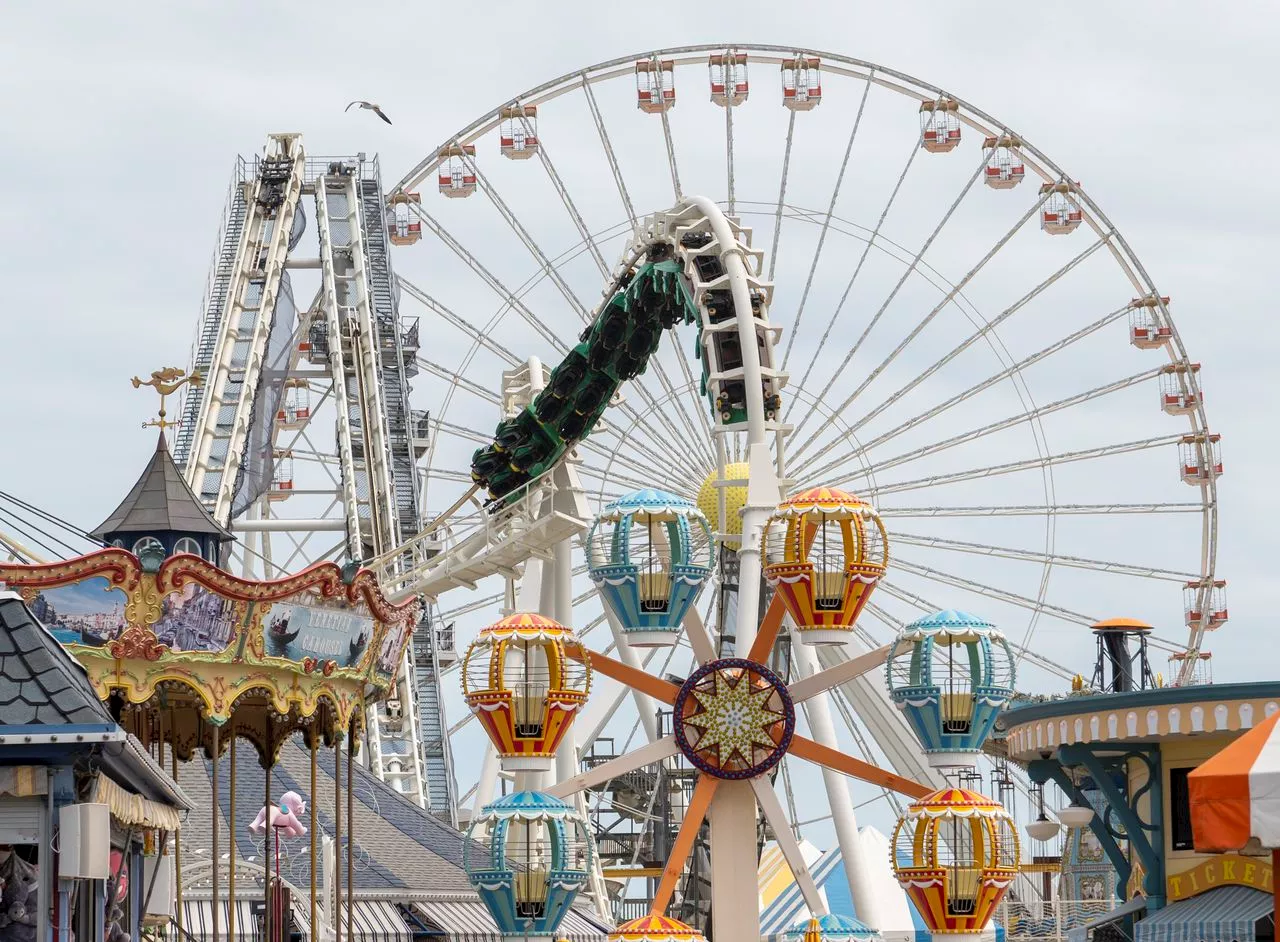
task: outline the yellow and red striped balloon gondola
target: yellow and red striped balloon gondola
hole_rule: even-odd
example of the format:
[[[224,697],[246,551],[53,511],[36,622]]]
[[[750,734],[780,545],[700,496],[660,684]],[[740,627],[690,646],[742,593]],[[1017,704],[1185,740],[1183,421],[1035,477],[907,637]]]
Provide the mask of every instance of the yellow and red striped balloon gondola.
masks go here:
[[[765,575],[782,600],[795,624],[801,641],[808,644],[843,644],[850,638],[854,624],[888,565],[888,540],[882,523],[872,505],[840,489],[817,486],[783,500],[764,528]]]
[[[694,928],[680,921],[654,913],[621,924],[607,936],[609,942],[706,942],[705,938]]]
[[[589,694],[591,673],[589,664],[571,659],[566,650],[579,644],[574,632],[553,620],[534,613],[515,613],[483,629],[464,656],[462,681],[464,698],[481,723],[499,755],[505,771],[547,771],[553,766],[555,753]]]
[[[1017,874],[1020,854],[1016,829],[1008,811],[997,801],[961,788],[944,788],[913,802],[899,820],[894,833],[895,874],[931,931],[935,933],[980,933],[987,927],[1000,901]]]

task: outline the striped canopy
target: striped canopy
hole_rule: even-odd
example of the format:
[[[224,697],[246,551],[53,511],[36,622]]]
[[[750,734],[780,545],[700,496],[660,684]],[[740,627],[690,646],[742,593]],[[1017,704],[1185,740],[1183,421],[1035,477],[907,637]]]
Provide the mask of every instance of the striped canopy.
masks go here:
[[[1194,844],[1197,851],[1238,851],[1254,838],[1263,848],[1280,849],[1280,712],[1276,712],[1191,772],[1188,777]]]

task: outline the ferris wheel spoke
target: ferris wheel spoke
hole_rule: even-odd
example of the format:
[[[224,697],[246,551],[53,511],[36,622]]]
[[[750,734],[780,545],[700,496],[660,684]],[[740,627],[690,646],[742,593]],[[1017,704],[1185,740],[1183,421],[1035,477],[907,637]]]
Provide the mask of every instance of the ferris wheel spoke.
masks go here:
[[[679,406],[681,402],[686,397],[682,397],[673,386],[662,363],[655,357],[650,361],[667,400],[673,404],[683,423],[685,430],[677,431],[667,409],[663,409],[658,401],[642,382],[632,381],[632,386],[641,393],[654,413],[670,431],[678,436],[686,447],[693,453],[703,451],[708,459],[712,459],[707,437],[699,436],[687,414],[687,410]]]
[[[1079,405],[1128,388],[1154,378],[1160,374],[1161,367],[1150,369],[1115,381],[997,421],[989,424],[872,464],[870,471],[874,474],[904,465],[1015,426],[1042,418],[1053,413]],[[810,476],[819,479],[828,472],[841,466],[843,459],[839,459],[810,472]]]
[[[478,186],[538,264],[541,270],[575,311],[584,323],[589,321],[588,309],[544,251],[500,195],[490,180],[485,177],[472,157],[465,155],[461,158],[475,176]]]
[[[669,439],[657,434],[639,413],[624,404],[625,412],[632,420],[625,430],[611,426],[608,431],[624,446],[635,443],[637,430],[643,431],[650,441],[653,448],[665,454],[672,468],[680,468],[695,480],[700,480],[705,471],[700,471],[694,461],[697,454],[706,452],[707,447],[704,441],[702,447],[680,447],[681,441],[674,439]],[[665,412],[657,401],[653,401],[652,406],[655,413],[660,415]]]
[[[335,474],[333,466],[336,462],[330,457],[326,456],[327,460],[319,460],[315,462],[323,471],[336,492],[341,491],[341,485],[337,475]],[[308,427],[299,430],[299,437],[308,447],[313,455],[320,455],[318,447],[311,438]],[[305,455],[304,451],[297,449],[296,440],[293,447],[295,454]]]
[[[1105,245],[1106,239],[1100,239],[1039,283],[1034,288],[972,334],[953,349],[917,375],[901,388],[872,408],[863,412],[853,424],[853,430],[857,431],[938,371],[953,361],[974,344],[990,335],[999,326]],[[1111,322],[1120,312],[1115,312],[1110,318],[1085,330],[1089,332]],[[1076,339],[1087,334],[1071,335]],[[1051,350],[1062,349],[1055,345]]]
[[[498,394],[487,388],[454,371],[433,362],[419,355],[416,359],[418,365],[434,375],[495,406],[501,406],[501,398]]]
[[[510,350],[495,339],[492,332],[477,327],[403,277],[397,276],[397,283],[409,296],[456,328],[476,343],[506,361],[509,365],[517,366],[524,362]]]
[[[775,274],[785,199],[796,120],[796,110],[791,110],[789,114],[782,168],[779,186],[779,192],[775,214],[774,229],[769,258],[769,264],[768,281],[773,282]]]
[[[946,550],[974,555],[997,557],[1031,562],[1042,565],[1047,564],[1182,583],[1200,578],[1198,574],[1168,570],[1163,568],[1138,564],[1094,559],[964,541],[899,532],[889,531],[891,543]]]
[[[916,270],[924,256],[974,185],[983,175],[987,164],[985,156],[913,258],[890,292],[832,374],[828,387],[843,373],[907,281]],[[854,400],[901,352],[948,301],[944,300],[884,360],[873,369],[856,389],[836,410],[843,412]],[[966,278],[966,280],[984,265],[1033,213],[1033,208],[997,244]],[[802,457],[805,451],[820,434],[820,429],[798,447],[797,457]],[[806,413],[800,420],[793,435],[797,435],[813,413]]]
[[[661,480],[669,488],[681,489],[681,479],[673,476],[668,468],[655,466],[651,463],[643,463],[615,449],[612,450],[594,441],[590,437],[579,441],[578,448],[596,455],[653,479]],[[601,474],[607,473],[601,470]]]
[[[684,196],[679,176],[677,157],[667,109],[663,108],[660,112],[663,134],[675,198],[678,202]],[[660,68],[657,73],[658,77],[658,91],[660,97],[663,93],[662,88],[663,74]]]
[[[898,425],[864,444],[863,448],[868,452],[905,432],[935,418],[957,405],[997,385],[1001,382],[1017,375],[1031,366],[1065,349],[1122,317],[1126,311],[1119,309],[1094,322],[992,375]],[[1158,369],[1145,374],[1136,374],[1149,376],[1159,373]]]
[[[826,915],[827,907],[806,862],[802,851],[771,781],[766,777],[755,777],[750,780],[752,791],[767,823],[772,830],[777,844],[812,916]]]
[[[1070,452],[1021,460],[1002,464],[936,475],[912,480],[881,485],[876,488],[876,498],[888,494],[1018,472],[1023,470],[1038,469],[1084,460],[1088,460],[1176,444],[1182,439],[1181,435],[1170,435],[1130,441]],[[837,485],[860,479],[866,472],[861,472],[855,476],[842,478]]]
[[[584,464],[578,468],[580,476],[596,480],[603,483],[612,482],[626,485],[636,490],[641,490],[653,486],[655,479],[661,477],[662,483],[675,485],[675,480],[650,473],[637,478],[614,471],[607,470]]]
[[[700,421],[701,436],[695,435],[695,439],[701,443],[710,465],[715,465],[715,458],[710,443],[713,437],[712,428],[705,409],[701,407],[703,401],[697,394],[697,387],[687,358],[680,349],[678,339],[674,331],[669,333],[670,342],[676,354],[674,358],[680,367],[685,384],[684,389],[689,395],[676,397],[679,407],[687,422],[692,426],[692,420],[688,419],[688,412],[694,412]]]
[[[1037,505],[1008,505],[932,506],[891,508],[877,507],[878,512],[882,519],[901,518],[1005,516],[1088,515],[1190,513],[1201,513],[1204,506],[1198,502],[1168,502],[1161,503],[1071,504]]]
[[[447,469],[433,467],[429,467],[425,469],[428,475],[439,480],[448,481],[454,483],[461,483],[470,485],[474,483],[469,473],[459,472]]]
[[[858,261],[829,320],[815,349],[825,349],[836,321],[844,306],[887,217],[899,193],[920,148],[920,138],[913,143],[906,162],[870,236],[865,241]],[[817,358],[811,359],[798,386],[806,387]],[[795,402],[793,396],[792,405],[786,410],[788,418]]]
[[[435,434],[445,434],[464,441],[484,445],[488,444],[492,438],[492,434],[487,434],[483,432],[440,420],[431,419],[431,428]]]
[[[849,162],[852,150],[860,125],[872,83],[870,75],[868,75],[829,202],[819,233],[817,243],[813,253],[805,283],[790,330],[782,361],[782,368],[785,372],[795,338],[798,334],[801,322],[828,232],[834,215],[834,211]],[[780,220],[774,224],[780,229]],[[776,240],[774,254],[776,256]]]
[[[733,216],[736,212],[734,165],[733,110],[732,105],[728,103],[725,107],[726,137],[726,167],[727,189],[727,214]]]
[[[568,349],[560,338],[541,319],[537,318],[521,300],[494,275],[441,224],[418,204],[410,203],[410,209],[434,235],[474,272],[501,300],[506,305],[517,312],[533,330],[559,354],[564,355]]]
[[[592,89],[584,72],[581,78],[581,86],[613,176],[624,209],[631,222],[633,229],[638,225],[638,218],[631,198],[622,175],[606,128]]]
[[[997,587],[975,580],[940,571],[931,567],[917,564],[898,556],[894,560],[896,568],[936,583],[966,590],[981,596],[997,599],[1039,614],[1046,614],[1071,623],[1088,626],[1096,622],[1097,618]]]
[[[610,272],[610,268],[603,255],[597,242],[583,220],[562,179],[556,170],[547,150],[545,141],[540,140],[537,151],[538,156],[547,175],[594,260],[602,277],[608,278]],[[532,136],[534,132],[526,117],[520,117],[527,134]]]

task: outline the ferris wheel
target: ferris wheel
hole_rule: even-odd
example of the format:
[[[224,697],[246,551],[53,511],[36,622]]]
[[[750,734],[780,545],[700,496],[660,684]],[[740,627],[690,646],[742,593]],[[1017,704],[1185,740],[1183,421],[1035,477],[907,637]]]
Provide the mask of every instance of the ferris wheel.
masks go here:
[[[1226,623],[1225,584],[1216,571],[1219,439],[1208,424],[1199,379],[1163,295],[1082,184],[1006,125],[949,91],[850,57],[767,45],[702,45],[649,52],[580,69],[522,93],[443,140],[387,190],[375,159],[308,157],[297,134],[272,135],[263,157],[237,165],[191,362],[208,382],[186,400],[173,451],[195,493],[240,537],[236,567],[273,577],[326,557],[376,567],[389,595],[429,595],[439,636],[403,663],[393,698],[370,712],[373,769],[438,814],[482,807],[498,785],[497,765],[462,703],[451,656],[504,613],[537,611],[571,627],[589,648],[659,678],[687,678],[710,656],[683,633],[654,648],[629,640],[590,573],[588,530],[645,491],[702,510],[715,559],[685,621],[724,658],[749,651],[764,607],[760,529],[782,501],[825,487],[876,518],[881,566],[848,645],[779,644],[764,666],[789,684],[880,649],[905,626],[942,609],[968,610],[1009,638],[1021,691],[1058,689],[1075,675],[1085,627],[1114,613],[1153,622],[1182,683],[1194,674],[1206,633]],[[852,675],[805,709],[806,736],[920,783],[938,780],[877,677]],[[584,760],[662,740],[672,723],[637,686],[609,681],[574,728],[577,741],[555,771],[565,781]],[[842,849],[855,825],[847,789],[822,775]],[[808,773],[788,758],[776,764],[792,825]],[[442,725],[438,697],[456,720]]]
[[[430,329],[420,351],[414,403],[431,411],[423,487],[429,551],[392,553],[409,589],[427,584],[461,643],[508,611],[548,609],[559,571],[560,617],[592,646],[659,675],[687,676],[697,664],[687,642],[656,650],[628,647],[588,578],[581,528],[611,502],[649,487],[698,502],[728,557],[743,547],[741,513],[764,454],[779,497],[820,485],[844,489],[875,506],[886,530],[889,564],[847,650],[795,646],[798,670],[811,672],[887,642],[902,626],[938,609],[970,609],[1005,630],[1017,659],[1019,690],[1057,689],[1076,672],[1085,627],[1116,611],[1149,620],[1170,652],[1195,651],[1227,618],[1216,562],[1219,440],[1208,424],[1198,374],[1171,316],[1172,306],[1081,183],[1005,124],[951,92],[874,64],[834,54],[765,45],[705,45],[659,50],[589,66],[529,89],[446,138],[388,190],[388,226],[395,243],[402,313],[419,306]],[[665,329],[646,359],[559,448],[510,464],[498,439],[561,373],[643,259],[647,239],[689,216],[722,222],[768,315],[745,374],[748,393],[721,381],[692,330]],[[929,773],[877,681],[861,678],[832,696],[843,725],[829,734],[868,759],[924,781]],[[754,605],[757,574],[721,567],[691,611],[731,654],[739,605]],[[662,731],[640,696],[621,687],[577,731],[582,750],[607,736],[656,739]],[[439,561],[557,474],[540,513],[507,521],[488,566]],[[451,727],[457,768],[478,771],[462,784],[462,803],[479,807],[495,785],[477,725],[461,719]],[[678,243],[681,265],[699,252],[697,239]]]

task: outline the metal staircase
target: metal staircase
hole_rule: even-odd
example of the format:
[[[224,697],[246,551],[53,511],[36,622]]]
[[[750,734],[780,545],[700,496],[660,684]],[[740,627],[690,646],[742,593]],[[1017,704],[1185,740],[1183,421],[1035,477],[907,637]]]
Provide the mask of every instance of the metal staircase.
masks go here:
[[[211,302],[220,283],[226,281],[215,311],[210,303],[197,344],[196,366],[206,378],[201,396],[189,396],[186,407],[190,420],[184,423],[178,456],[189,484],[220,523],[228,524],[245,454],[278,302],[286,289],[285,265],[294,235],[295,216],[302,187],[305,159],[299,135],[271,134],[264,156],[252,162],[253,177],[240,185],[243,208],[234,207],[223,240],[228,249],[234,214],[242,214],[234,259],[226,266],[230,251],[223,251],[211,285]]]
[[[252,188],[248,167],[243,158],[237,158],[235,177],[229,189],[221,226],[216,242],[215,254],[206,283],[203,306],[190,359],[192,370],[208,376],[218,338],[224,328],[223,321],[230,297],[230,288],[237,265],[248,205]],[[184,386],[184,399],[174,447],[174,458],[179,467],[183,467],[190,452],[202,403],[201,391]]]

